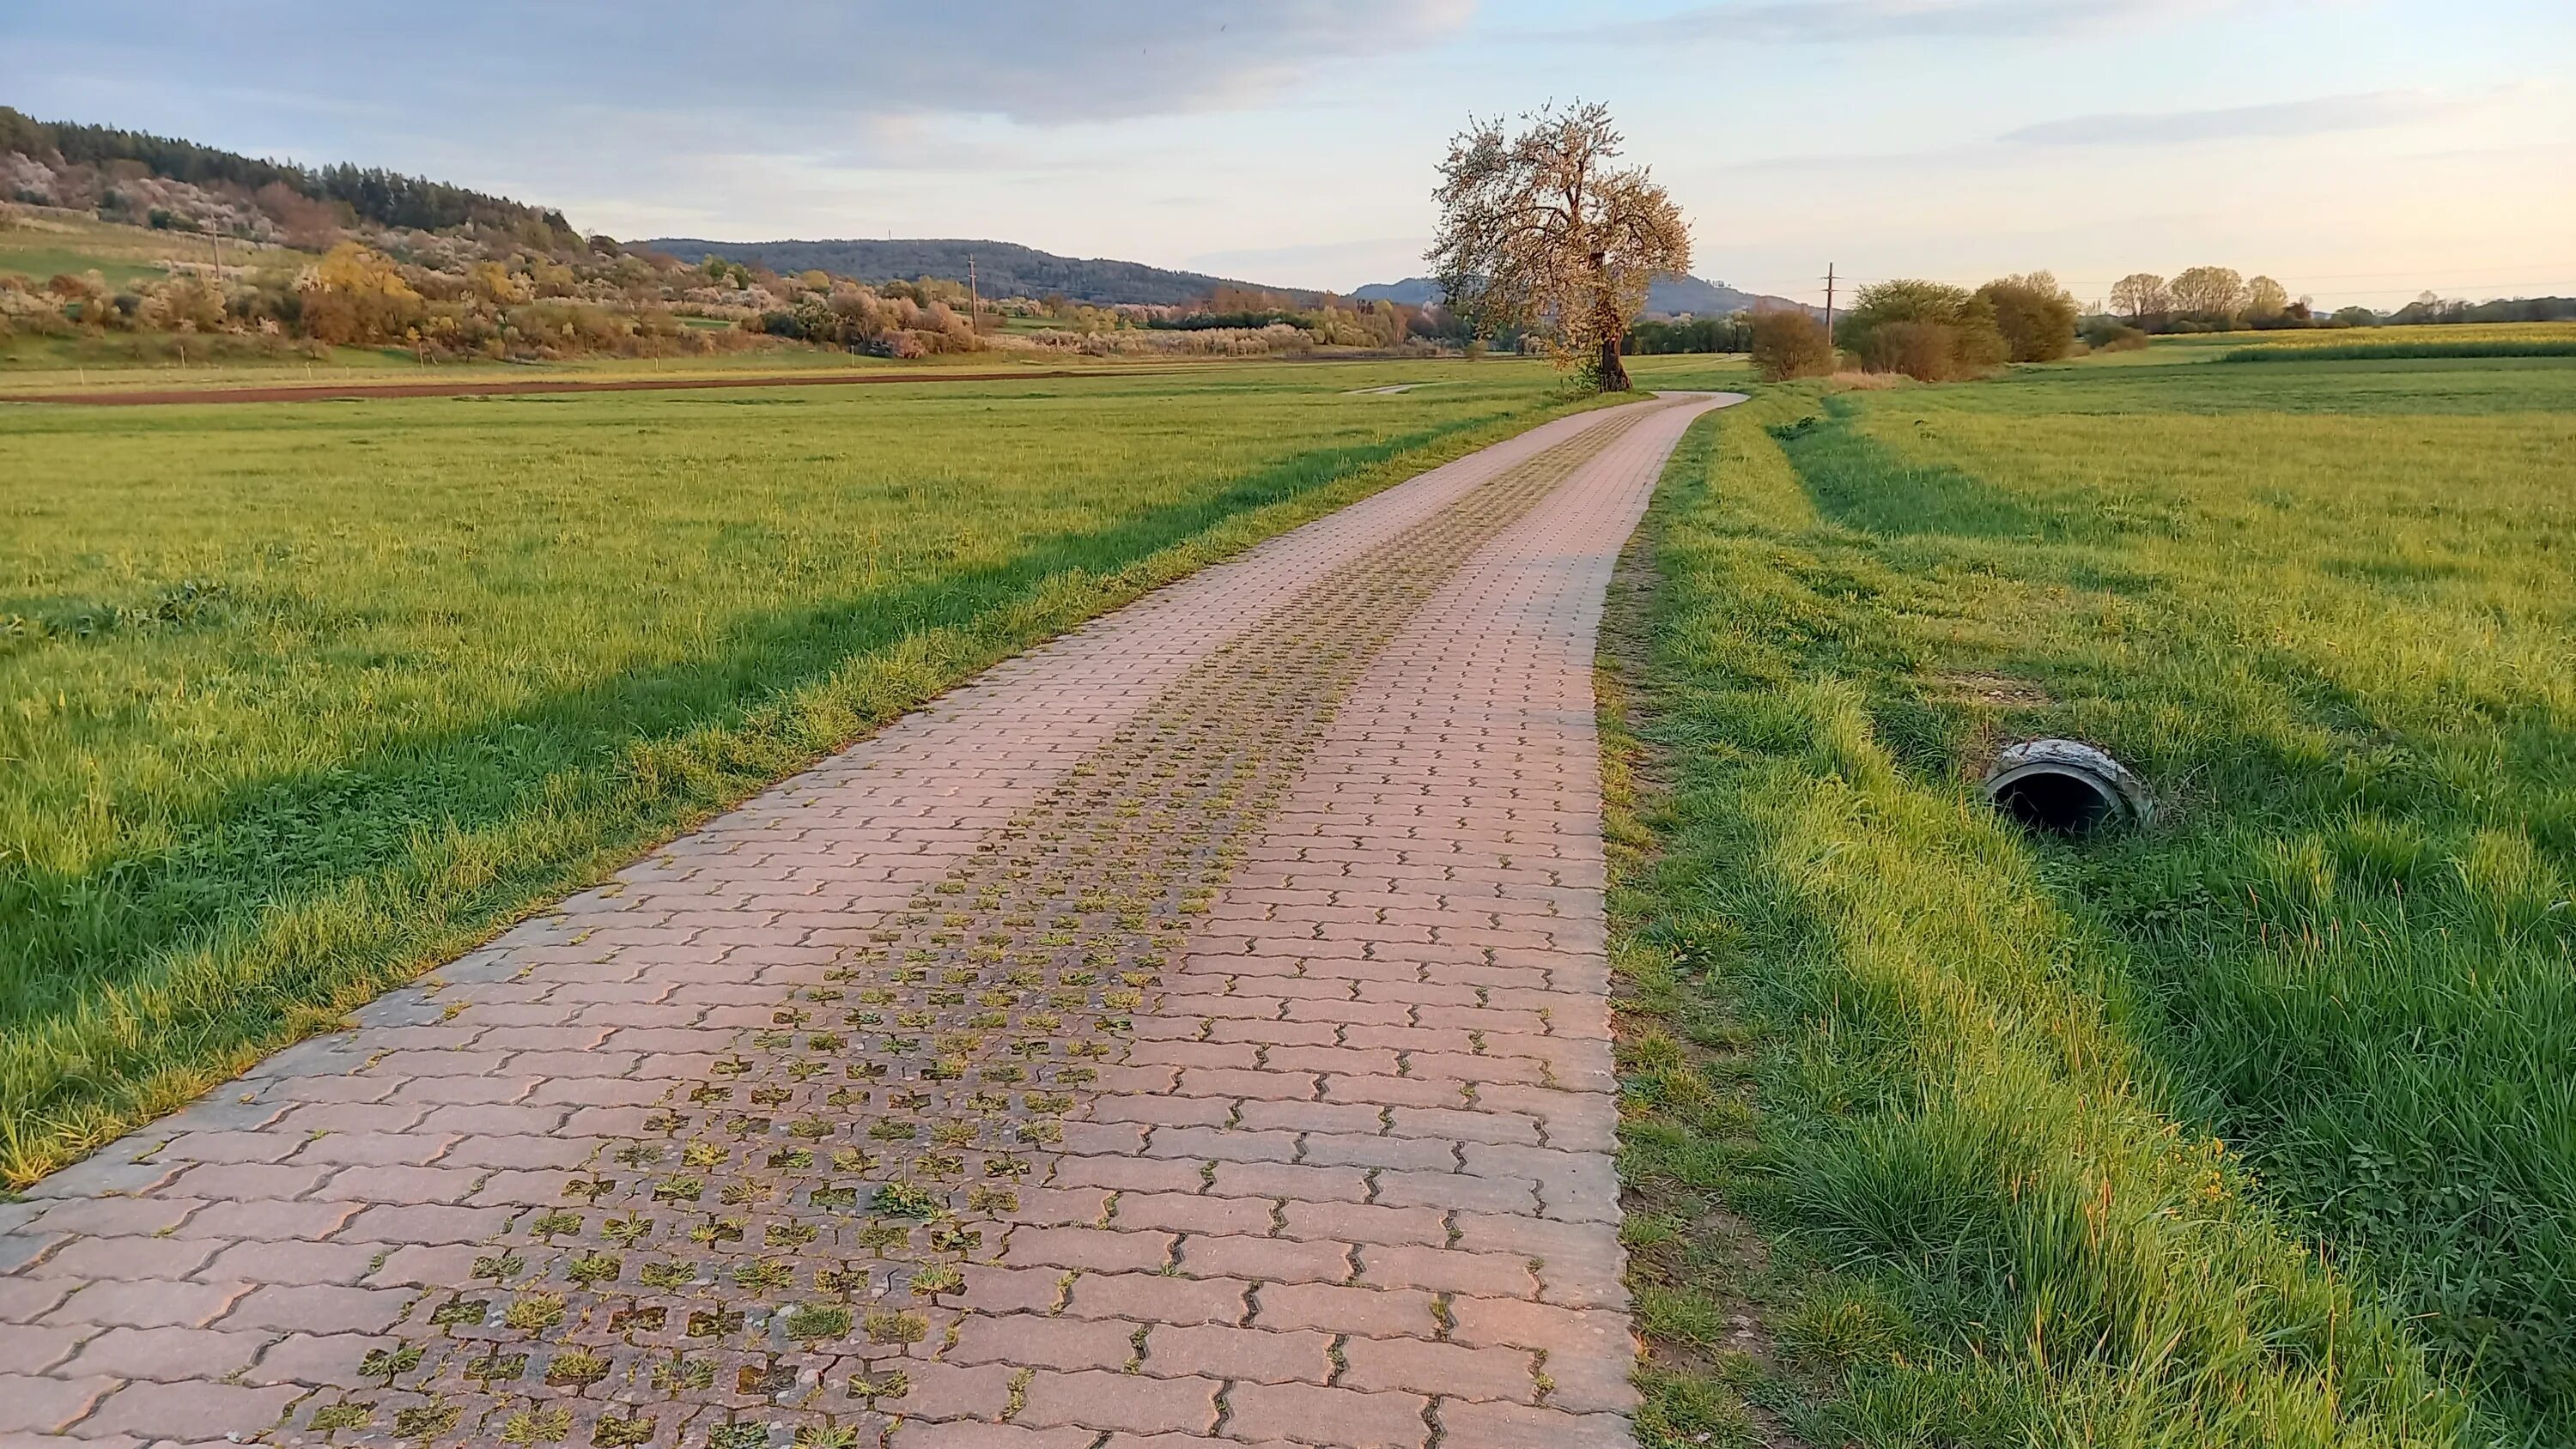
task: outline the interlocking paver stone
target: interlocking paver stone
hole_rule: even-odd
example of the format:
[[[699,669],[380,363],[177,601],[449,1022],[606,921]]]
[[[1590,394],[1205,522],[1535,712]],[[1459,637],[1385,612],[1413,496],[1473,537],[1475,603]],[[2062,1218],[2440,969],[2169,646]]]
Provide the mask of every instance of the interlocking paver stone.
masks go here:
[[[12,1427],[98,1441],[256,1433],[276,1442],[585,1443],[740,1449],[786,1441],[940,1444],[1625,1444],[1632,1353],[1620,1281],[1591,649],[1610,568],[1681,428],[1718,399],[1684,396],[1566,417],[1345,509],[1012,662],[357,1014],[358,1030],[292,1047],[205,1101],[38,1185],[9,1221],[0,1300]]]

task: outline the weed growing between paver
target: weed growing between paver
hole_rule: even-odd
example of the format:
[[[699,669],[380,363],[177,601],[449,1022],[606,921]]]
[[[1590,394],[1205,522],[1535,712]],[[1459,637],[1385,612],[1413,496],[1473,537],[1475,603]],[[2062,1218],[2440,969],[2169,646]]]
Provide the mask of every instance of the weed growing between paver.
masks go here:
[[[871,1438],[905,1412],[912,1367],[951,1341],[968,1266],[1000,1257],[1024,1188],[1046,1184],[1064,1128],[1157,990],[1162,972],[1369,663],[1458,566],[1644,415],[1640,410],[1549,448],[1347,563],[1186,673],[1029,811],[993,835],[817,984],[799,991],[702,1081],[678,1084],[648,1121],[652,1136],[606,1146],[552,1209],[526,1214],[475,1263],[476,1281],[425,1299],[401,1330],[408,1343],[373,1362],[384,1384],[306,1407],[297,1428],[344,1438],[742,1446]]]
[[[0,1177],[19,1185],[195,1095],[365,1000],[1003,657],[1267,536],[1567,409],[1543,367],[1457,368],[1454,381],[1389,398],[1342,394],[1384,368],[1231,368],[1188,377],[878,390],[863,398],[782,392],[14,413],[0,442],[0,758]]]
[[[2548,907],[2566,892],[2567,595],[2552,560],[2565,535],[2564,418],[2523,404],[2556,382],[2520,362],[2481,377],[2438,363],[2414,384],[2427,409],[2403,418],[2405,382],[2376,367],[2288,363],[2220,393],[2205,368],[2025,374],[1996,384],[1832,398],[1784,388],[1703,424],[1674,460],[1649,524],[1661,578],[1635,694],[1634,814],[1613,814],[1626,1137],[1650,1441],[1723,1443],[1760,1434],[1766,1408],[1807,1442],[2108,1445],[2557,1443],[2566,1400],[2549,1383],[2570,1206],[2564,1091],[2568,927]],[[2023,839],[1974,801],[1980,752],[2029,732],[2097,737],[2150,772],[2170,806],[2158,830],[2078,847]]]

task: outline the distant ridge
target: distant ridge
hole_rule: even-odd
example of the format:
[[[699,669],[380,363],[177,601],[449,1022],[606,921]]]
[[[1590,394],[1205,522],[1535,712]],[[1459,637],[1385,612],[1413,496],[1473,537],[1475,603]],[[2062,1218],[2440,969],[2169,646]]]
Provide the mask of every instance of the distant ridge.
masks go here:
[[[1280,288],[1122,260],[1070,258],[1007,242],[963,239],[855,239],[730,242],[688,238],[657,238],[631,244],[694,263],[709,255],[786,274],[818,269],[873,283],[927,276],[965,281],[970,255],[984,295],[1043,297],[1052,293],[1092,304],[1182,305],[1203,300],[1220,286],[1263,291],[1290,298],[1298,306],[1315,306],[1322,294],[1304,289]]]
[[[1650,288],[1644,312],[1650,316],[1721,316],[1766,306],[1803,309],[1814,313],[1820,310],[1786,298],[1748,293],[1693,276],[1658,279]],[[1387,300],[1406,305],[1428,305],[1441,300],[1441,290],[1435,279],[1416,276],[1391,283],[1371,284],[1358,288],[1350,295],[1359,300]]]

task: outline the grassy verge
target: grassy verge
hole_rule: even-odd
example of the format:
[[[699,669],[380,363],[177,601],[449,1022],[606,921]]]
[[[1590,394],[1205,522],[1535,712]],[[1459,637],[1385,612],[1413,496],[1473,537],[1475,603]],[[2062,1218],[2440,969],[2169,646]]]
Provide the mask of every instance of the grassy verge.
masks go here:
[[[2565,1298],[2576,1187],[2568,954],[2570,598],[2551,583],[2568,539],[2566,372],[2350,380],[2332,368],[2264,370],[2271,393],[2217,397],[2193,368],[2025,374],[1999,384],[1830,398],[1784,388],[1704,424],[1676,457],[1648,525],[1658,581],[1624,662],[1613,652],[1609,731],[1629,1187],[1651,1442],[2115,1445],[2565,1443]],[[2080,733],[2145,766],[2170,806],[2155,832],[2080,846],[2025,840],[1975,803],[1971,780],[2000,738]]]
[[[1568,408],[1544,368],[1479,364],[1411,394],[1351,396],[1349,388],[1424,376],[1426,368],[1241,368],[1059,388],[1038,381],[823,396],[808,390],[107,411],[21,409],[0,436],[0,700],[0,974],[0,1173],[20,1184],[200,1092],[274,1049],[1005,656],[1256,541]]]

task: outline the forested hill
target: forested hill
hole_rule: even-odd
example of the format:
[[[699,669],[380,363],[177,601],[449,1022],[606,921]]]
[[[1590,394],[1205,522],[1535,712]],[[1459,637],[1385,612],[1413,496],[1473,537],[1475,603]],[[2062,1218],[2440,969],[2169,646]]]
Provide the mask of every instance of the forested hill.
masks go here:
[[[341,164],[314,169],[291,162],[252,157],[182,139],[81,123],[38,121],[14,109],[0,105],[0,154],[15,152],[52,164],[104,169],[120,161],[140,164],[151,176],[197,186],[230,185],[251,193],[274,184],[318,202],[344,204],[358,221],[384,226],[441,231],[474,223],[525,234],[579,240],[566,219],[556,211],[392,171]]]
[[[1051,294],[1093,304],[1185,305],[1206,299],[1220,287],[1269,292],[1307,308],[1321,301],[1317,292],[1277,288],[1121,260],[1070,258],[1003,241],[955,239],[866,239],[730,242],[685,238],[658,238],[633,244],[694,263],[709,255],[790,275],[816,269],[875,283],[930,277],[965,281],[970,255],[983,296],[1043,298]]]

